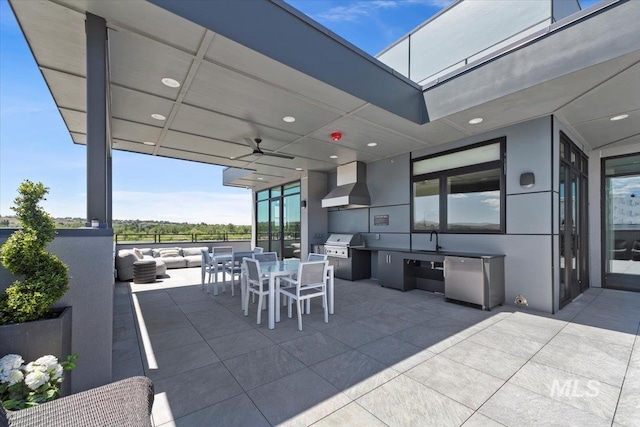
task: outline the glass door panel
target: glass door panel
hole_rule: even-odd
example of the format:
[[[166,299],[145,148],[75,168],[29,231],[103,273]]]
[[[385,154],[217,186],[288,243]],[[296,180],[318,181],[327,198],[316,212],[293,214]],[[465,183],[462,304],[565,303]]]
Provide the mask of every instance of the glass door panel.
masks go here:
[[[269,200],[270,206],[270,244],[269,251],[273,251],[277,252],[280,257],[282,253],[281,220],[281,198],[273,199]]]
[[[604,245],[604,286],[610,288],[640,291],[640,155],[634,155],[604,160],[604,167],[605,172],[603,213],[604,219],[603,235]]]
[[[584,166],[588,160],[583,154],[565,135],[561,134],[561,147],[564,151],[565,157],[561,153],[559,183],[559,196],[560,200],[559,211],[560,280],[559,287],[559,302],[561,307],[577,297],[582,291],[588,287],[588,273],[587,260],[588,256],[587,185],[586,169]]]
[[[269,200],[262,200],[257,202],[257,206],[256,210],[257,214],[256,229],[256,246],[261,247],[267,252],[269,248]],[[260,196],[260,193],[257,194]]]
[[[283,198],[284,205],[283,210],[283,237],[284,247],[283,258],[300,258],[301,254],[300,226],[300,194],[294,194]]]
[[[559,237],[560,253],[560,297],[559,299],[561,303],[565,302],[568,299],[569,293],[567,289],[566,270],[567,262],[567,257],[565,245],[566,202],[566,181],[567,167],[561,164],[560,171],[559,191],[560,203],[559,207],[560,221]]]
[[[574,298],[581,293],[580,262],[580,245],[582,236],[580,232],[581,230],[581,212],[579,208],[580,196],[580,180],[573,170],[571,176],[571,191],[570,189],[571,205],[570,209],[571,215],[571,228],[567,230],[570,234],[570,254],[571,258],[570,265],[570,275],[569,279],[571,288],[571,297]]]

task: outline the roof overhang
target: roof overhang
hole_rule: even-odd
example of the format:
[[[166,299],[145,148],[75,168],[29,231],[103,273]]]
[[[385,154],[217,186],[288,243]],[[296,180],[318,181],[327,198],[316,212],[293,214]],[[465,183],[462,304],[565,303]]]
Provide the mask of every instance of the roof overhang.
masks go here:
[[[638,142],[640,131],[640,69],[640,1],[611,1],[552,25],[545,34],[510,47],[428,87],[422,89],[289,6],[278,1],[234,2],[173,1],[163,0],[115,2],[62,0],[29,2],[9,0],[75,144],[86,143],[85,14],[89,12],[107,20],[109,48],[110,123],[113,149],[233,167],[228,185],[254,188],[302,176],[306,170],[333,172],[337,166],[355,161],[369,162],[444,143],[553,113],[572,125],[590,147]],[[263,150],[295,156],[293,161],[268,156],[235,160],[252,151],[243,139],[261,137]],[[180,80],[181,88],[169,88],[160,83],[163,76]],[[616,124],[607,119],[623,110],[633,117]],[[479,116],[485,118],[481,125],[469,126],[468,119]],[[330,141],[330,132],[341,131],[341,141]],[[152,112],[167,116],[165,122],[152,119]],[[284,123],[283,116],[296,116],[295,123]]]

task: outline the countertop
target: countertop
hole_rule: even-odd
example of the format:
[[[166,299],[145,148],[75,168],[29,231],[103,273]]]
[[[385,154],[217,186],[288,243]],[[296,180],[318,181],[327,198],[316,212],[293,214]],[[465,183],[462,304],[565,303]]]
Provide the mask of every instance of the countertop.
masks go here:
[[[502,254],[479,253],[456,251],[442,250],[438,251],[428,250],[420,250],[414,249],[414,250],[399,248],[375,247],[353,247],[352,249],[368,251],[388,251],[397,252],[420,255],[453,256],[471,258],[495,258],[506,257]]]

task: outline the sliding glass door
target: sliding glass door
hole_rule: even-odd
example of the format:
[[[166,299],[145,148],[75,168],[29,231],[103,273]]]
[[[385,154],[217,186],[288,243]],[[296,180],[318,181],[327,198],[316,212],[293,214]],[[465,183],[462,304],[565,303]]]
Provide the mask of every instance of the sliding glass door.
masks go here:
[[[640,291],[640,154],[603,159],[603,190],[603,270],[604,274],[603,287],[635,291]]]
[[[560,231],[560,278],[559,299],[561,307],[576,297],[589,286],[588,273],[588,249],[587,190],[587,174],[588,158],[561,132],[560,167],[559,187],[560,195],[559,217]]]
[[[300,257],[300,183],[296,182],[256,192],[256,246],[262,247],[266,251],[277,252],[280,258]]]

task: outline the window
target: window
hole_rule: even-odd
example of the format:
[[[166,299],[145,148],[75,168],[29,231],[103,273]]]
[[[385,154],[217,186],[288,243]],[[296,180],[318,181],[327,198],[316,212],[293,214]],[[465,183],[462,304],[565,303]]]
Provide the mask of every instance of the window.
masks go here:
[[[494,233],[505,233],[504,167],[505,137],[476,145],[462,150],[458,150],[414,160],[412,164],[412,232],[425,232],[435,231],[467,233],[473,232]]]
[[[283,258],[300,257],[300,228],[301,224],[300,201],[300,181],[256,192],[256,245],[261,247],[268,251],[275,251]]]

